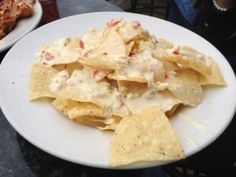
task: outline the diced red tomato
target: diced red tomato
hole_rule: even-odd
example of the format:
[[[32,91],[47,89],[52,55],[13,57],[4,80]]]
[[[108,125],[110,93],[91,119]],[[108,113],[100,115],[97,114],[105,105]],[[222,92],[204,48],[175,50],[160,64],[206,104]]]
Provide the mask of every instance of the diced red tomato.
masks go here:
[[[166,72],[164,78],[166,81],[169,77],[169,76]]]
[[[81,39],[79,44],[80,48],[84,49],[84,44],[82,40]]]
[[[134,21],[133,20],[132,25],[136,30],[139,26],[140,28],[141,23],[140,25],[140,22],[136,21]]]
[[[54,59],[55,58],[51,53],[44,51],[43,50],[42,55],[45,59],[49,61]]]
[[[179,48],[175,49],[172,53],[176,55],[177,55],[181,54],[179,52]]]
[[[108,22],[107,21],[107,26],[111,27],[112,26],[116,25],[117,24],[121,21],[120,17],[119,19],[113,19]]]
[[[92,75],[94,78],[99,71],[97,69],[93,69],[95,70],[92,70]]]

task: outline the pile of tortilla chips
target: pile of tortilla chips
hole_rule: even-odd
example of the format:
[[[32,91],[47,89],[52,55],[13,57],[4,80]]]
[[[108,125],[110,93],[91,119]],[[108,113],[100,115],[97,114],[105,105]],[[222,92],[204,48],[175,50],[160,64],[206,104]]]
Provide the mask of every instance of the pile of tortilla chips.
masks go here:
[[[113,19],[107,23],[103,29],[99,30],[92,28],[83,37],[69,38],[61,39],[52,43],[41,46],[37,54],[37,60],[33,65],[30,80],[29,99],[34,100],[42,98],[47,98],[52,100],[52,105],[70,119],[102,130],[109,130],[114,131],[114,134],[111,146],[110,161],[110,166],[119,166],[142,161],[162,161],[175,160],[184,158],[184,153],[180,143],[168,119],[172,116],[180,105],[186,106],[195,107],[201,102],[202,96],[202,86],[206,85],[225,86],[226,84],[218,66],[212,58],[203,54],[188,46],[181,45],[175,46],[169,42],[163,39],[158,39],[151,35],[136,21],[126,21],[118,19]]]

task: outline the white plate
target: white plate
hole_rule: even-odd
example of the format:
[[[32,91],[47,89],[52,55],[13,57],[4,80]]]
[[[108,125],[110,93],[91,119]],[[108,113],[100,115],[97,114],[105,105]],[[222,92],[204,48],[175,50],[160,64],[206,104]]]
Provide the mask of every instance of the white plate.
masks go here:
[[[13,46],[4,59],[0,68],[0,103],[3,112],[10,123],[19,133],[29,141],[41,149],[60,158],[81,164],[98,167],[108,168],[108,158],[112,134],[108,132],[103,132],[92,128],[77,124],[65,118],[48,103],[39,101],[29,102],[27,97],[29,77],[32,63],[35,59],[35,53],[40,45],[64,37],[70,37],[84,34],[91,27],[102,27],[106,22],[112,18],[122,18],[126,20],[138,20],[153,34],[159,38],[161,37],[178,44],[182,43],[193,47],[204,53],[212,56],[216,60],[220,67],[228,86],[219,88],[211,87],[205,89],[202,103],[197,107],[192,109],[188,108],[182,111],[185,115],[190,115],[195,122],[194,126],[178,115],[170,120],[183,146],[187,157],[201,150],[212,142],[223,132],[230,122],[234,114],[236,105],[236,85],[235,76],[232,69],[229,64],[220,52],[208,42],[192,32],[181,27],[163,20],[147,16],[120,12],[101,12],[99,13],[91,13],[74,16],[56,21],[37,29],[26,36]],[[130,166],[124,168],[136,168],[157,165],[161,164],[157,162]]]
[[[32,16],[28,18],[20,19],[17,23],[16,27],[6,36],[0,40],[0,52],[4,51],[5,50],[10,47],[21,38],[26,34],[31,31],[37,26],[41,19],[42,15],[42,8],[39,2],[37,0],[35,6],[35,11],[33,15]]]

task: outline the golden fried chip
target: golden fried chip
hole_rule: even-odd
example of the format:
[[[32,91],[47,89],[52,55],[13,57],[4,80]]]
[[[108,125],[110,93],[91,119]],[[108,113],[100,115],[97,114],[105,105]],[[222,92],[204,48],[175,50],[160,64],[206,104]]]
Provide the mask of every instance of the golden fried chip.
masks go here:
[[[118,80],[117,83],[119,91],[126,97],[129,93],[132,93],[137,95],[137,93],[140,97],[140,95],[144,94],[144,93],[148,88],[147,84],[145,83],[134,82],[130,81],[126,81]]]
[[[148,85],[143,83],[132,82],[122,81],[118,81],[118,85],[119,89],[122,94],[125,97],[124,102],[128,107],[132,114],[138,113],[149,107],[155,106],[159,106],[160,107],[166,112],[170,110],[177,104],[181,103],[181,101],[173,96],[169,91],[166,90],[162,91],[157,90],[159,89],[148,88]]]
[[[160,45],[164,48],[166,49],[170,49],[174,47],[174,45],[168,41],[162,38],[161,38],[157,40]]]
[[[72,99],[67,99],[59,97],[57,97],[52,103],[52,105],[62,113],[67,116],[68,116],[68,111],[75,107],[76,107],[81,104],[77,101],[71,100]]]
[[[122,117],[117,116],[113,116],[110,121],[109,119],[105,121],[106,125],[105,127],[100,130],[116,130],[116,128],[122,119]]]
[[[101,118],[102,117],[92,116],[81,116],[83,117],[78,117],[74,119],[72,119],[76,122],[87,125],[93,127],[100,129],[102,129],[107,126],[106,125],[103,121],[104,118],[103,117]]]
[[[108,87],[110,87],[108,83],[104,81],[97,82],[91,70],[87,68],[84,68],[80,70],[75,70],[67,81],[66,84],[65,88],[60,92],[60,96],[64,98],[70,99],[81,102],[91,102],[96,104],[97,103],[93,97],[90,95],[95,95],[93,96],[100,95],[109,93],[111,92],[107,92],[111,89]]]
[[[119,166],[141,161],[156,161],[175,160],[183,158],[184,156],[183,150],[176,135],[163,111],[158,107],[151,107],[136,115],[128,116],[121,120],[120,124],[116,128],[112,143],[110,158],[109,160],[110,166]]]
[[[126,56],[126,47],[124,42],[118,33],[114,30],[110,30],[100,47],[97,52],[97,53],[101,54],[105,53],[106,54],[111,55]]]
[[[38,99],[41,98],[54,98],[55,96],[50,92],[49,87],[50,83],[52,79],[58,72],[57,70],[47,65],[40,63],[34,63],[32,67],[30,79],[29,88],[29,99],[32,100]]]
[[[209,68],[207,61],[205,60],[205,56],[199,52],[194,49],[190,47],[184,46],[180,46],[176,49],[177,50],[172,52],[174,53],[164,56],[163,58],[170,61],[175,62],[186,68],[191,68],[196,71],[200,73],[204,76],[206,76],[210,75],[211,71]]]
[[[115,130],[116,127],[122,118],[118,116],[114,116],[108,115],[107,114],[104,109],[98,107],[98,106],[91,103],[80,102],[68,99],[57,97],[52,103],[52,105],[69,118],[77,122],[85,124],[90,126],[95,127],[101,130]]]
[[[67,70],[69,73],[70,76],[72,74],[74,70],[81,69],[82,69],[82,65],[80,63],[76,62],[74,63],[64,64],[60,64],[52,66],[54,68],[58,70],[58,71]]]
[[[123,62],[122,59],[119,58],[119,56],[113,56],[105,54],[100,54],[96,55],[90,56],[89,57],[83,60],[80,60],[80,62],[81,64],[90,66],[95,67],[98,69],[110,70],[114,70],[118,68],[119,68],[120,64],[124,63]]]
[[[110,116],[107,110],[96,105],[92,103],[84,102],[80,102],[78,105],[70,110],[69,109],[68,115],[71,119],[75,119],[76,117],[87,116],[91,116],[106,117]]]
[[[164,79],[165,71],[163,63],[159,60],[155,59],[150,53],[146,51],[135,55],[130,58],[127,64],[124,64],[120,66],[118,70],[108,76],[110,78],[118,80],[123,80],[140,82],[144,82],[151,83],[155,81],[159,81]]]
[[[148,81],[144,78],[146,77],[138,76],[130,76],[120,75],[116,73],[112,73],[107,76],[109,79],[124,81],[129,81],[134,82],[145,83]]]
[[[168,88],[172,94],[182,101],[183,104],[188,105],[193,107],[200,103],[202,96],[202,89],[198,81],[196,72],[192,70],[188,69],[190,70],[186,70],[180,71],[174,76],[167,78],[166,81],[168,84]]]
[[[119,27],[117,31],[118,33],[122,38],[125,42],[125,43],[129,43],[131,41],[141,40],[145,40],[149,38],[150,36],[148,32],[148,31],[143,29],[139,22],[135,21],[131,22],[126,22],[122,21],[119,26]]]
[[[92,71],[85,68],[81,70],[75,70],[72,74],[70,78],[66,81],[66,85],[64,89],[60,92],[60,96],[65,98],[70,99],[81,102],[90,102],[95,104],[99,106],[99,107],[110,108],[109,110],[114,114],[117,115],[126,115],[130,112],[128,110],[122,102],[121,96],[116,87],[114,87],[106,80],[97,81],[96,79],[91,72]]]
[[[140,112],[149,107],[155,106],[160,107],[166,112],[170,110],[177,104],[181,103],[181,101],[173,96],[170,92],[166,91],[162,91],[158,92],[153,90],[149,90],[144,93],[141,96],[137,97],[132,93],[131,97],[130,95],[129,97],[129,93],[124,102],[126,102],[125,103],[133,114],[139,113]],[[133,99],[132,97],[133,95]],[[132,98],[129,98],[130,97]]]
[[[117,69],[122,62],[125,62],[123,58],[125,56],[127,56],[127,50],[125,44],[119,35],[118,35],[116,31],[112,30],[107,30],[104,36],[104,39],[102,44],[101,45],[94,54],[86,56],[84,60],[80,60],[80,61],[83,65],[87,65],[95,67],[99,69],[103,69],[110,70]]]
[[[171,109],[166,112],[166,116],[169,118],[173,116],[180,108],[182,104],[180,103],[175,105],[171,108]]]
[[[60,97],[65,98],[63,99],[68,99],[73,100],[79,102],[90,102],[96,104],[98,104],[91,99],[92,98],[84,97],[83,95],[79,95],[77,89],[75,88],[66,88],[60,92]]]
[[[117,116],[107,117],[108,118],[102,117],[89,115],[85,116],[87,115],[83,116],[82,116],[74,118],[73,120],[79,123],[85,124],[99,129],[102,130],[112,130],[114,131],[121,120],[121,118]]]
[[[80,40],[76,38],[75,39],[69,38],[62,38],[64,39],[57,40],[50,44],[46,44],[42,46],[41,47],[38,53],[39,60],[40,62],[51,66],[56,65],[73,63],[77,61],[80,57],[82,52],[82,48],[78,47],[74,47],[80,44]]]
[[[134,47],[135,43],[136,42],[132,41],[126,45],[126,55],[129,56],[131,55],[132,48]]]
[[[66,44],[69,49],[73,52],[80,54],[81,54],[82,50],[84,46],[83,47],[83,43],[81,39],[77,37],[73,37],[75,38],[69,38],[67,44]]]
[[[210,57],[205,58],[210,65],[211,74],[210,75],[202,76],[203,75],[198,75],[199,77],[199,81],[201,85],[211,85],[226,86],[226,83],[223,77],[219,67],[215,61]]]
[[[161,60],[163,64],[165,69],[167,72],[170,71],[176,71],[181,69],[182,68],[178,67],[177,63],[167,60]]]

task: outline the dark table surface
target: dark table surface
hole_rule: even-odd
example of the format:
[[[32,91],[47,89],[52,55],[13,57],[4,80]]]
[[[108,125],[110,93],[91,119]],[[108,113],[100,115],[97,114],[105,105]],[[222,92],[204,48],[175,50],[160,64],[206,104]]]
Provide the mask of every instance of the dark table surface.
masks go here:
[[[120,171],[116,170],[111,170],[99,169],[76,164],[71,163],[55,157],[44,152],[32,145],[17,133],[7,121],[0,109],[0,177],[106,177],[110,176],[119,177],[158,177],[171,176],[169,177],[184,176],[186,177],[190,176],[195,177],[197,176],[232,177],[236,176],[236,145],[235,141],[236,129],[236,120],[234,118],[230,125],[222,135],[213,143],[205,149],[189,158],[179,162],[164,166],[137,170],[124,170]],[[57,5],[60,18],[77,14],[98,11],[122,11],[120,8],[103,0],[57,0]],[[7,51],[0,54],[0,62],[2,59]]]

